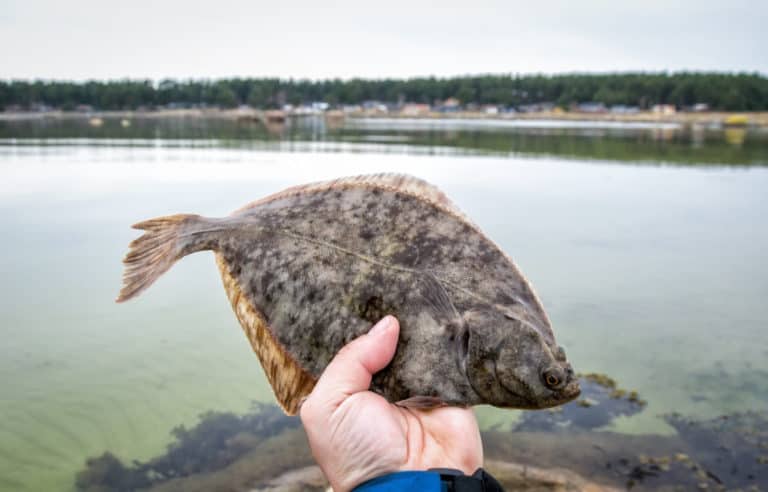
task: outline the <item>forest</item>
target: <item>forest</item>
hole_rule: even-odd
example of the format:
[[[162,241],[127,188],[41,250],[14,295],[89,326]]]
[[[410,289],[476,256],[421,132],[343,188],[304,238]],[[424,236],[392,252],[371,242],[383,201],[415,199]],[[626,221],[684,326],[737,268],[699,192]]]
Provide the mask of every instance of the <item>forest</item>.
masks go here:
[[[566,109],[575,104],[593,102],[608,106],[623,105],[646,109],[656,104],[671,104],[681,109],[704,103],[712,110],[737,111],[768,111],[768,77],[758,73],[727,73],[681,72],[676,73],[626,73],[535,75],[484,75],[443,78],[429,77],[402,79],[350,79],[310,80],[267,78],[233,78],[213,80],[116,80],[106,81],[8,80],[0,81],[0,108],[6,110],[25,110],[47,108],[70,110],[87,107],[99,110],[114,110],[197,107],[229,108],[246,105],[258,108],[275,108],[290,104],[296,105],[322,101],[334,106],[359,104],[368,101],[396,104],[407,102],[434,104],[448,98],[456,98],[463,104],[492,104],[512,108],[541,103],[555,104]]]

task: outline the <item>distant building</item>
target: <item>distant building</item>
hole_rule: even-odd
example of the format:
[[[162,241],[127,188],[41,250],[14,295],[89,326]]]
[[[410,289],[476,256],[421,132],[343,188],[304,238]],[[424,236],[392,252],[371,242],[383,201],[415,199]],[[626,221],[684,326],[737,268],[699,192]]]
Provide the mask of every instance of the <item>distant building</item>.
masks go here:
[[[676,106],[669,104],[657,104],[653,105],[651,109],[652,113],[662,115],[672,115],[676,114]]]
[[[608,111],[604,103],[600,102],[586,102],[584,103],[580,103],[573,107],[572,106],[572,111],[583,113],[589,113],[593,114],[600,113],[605,113]]]
[[[484,114],[491,115],[495,115],[499,114],[499,107],[495,105],[484,105],[482,109]]]
[[[387,105],[379,101],[370,100],[362,102],[362,107],[365,113],[373,115],[378,114],[386,114],[390,111]]]
[[[452,97],[448,97],[445,101],[444,100],[442,105],[446,107],[460,107],[461,103],[461,101],[456,98]]]
[[[614,114],[635,114],[639,112],[639,108],[636,106],[618,105],[614,105],[610,107],[610,112]]]
[[[361,105],[343,105],[341,109],[345,113],[358,113],[362,111],[363,109]]]
[[[697,103],[692,106],[691,110],[695,112],[706,112],[710,110],[709,104],[705,103]]]
[[[305,103],[296,106],[292,104],[285,104],[281,106],[282,111],[288,114],[296,116],[305,116],[320,115],[326,112],[330,109],[330,103],[319,101],[309,103]]]
[[[461,108],[461,101],[455,98],[450,97],[441,102],[436,103],[434,110],[438,112],[447,113],[458,112]]]
[[[52,111],[52,107],[42,103],[34,103],[30,105],[30,111],[37,112],[48,112]]]
[[[518,111],[524,113],[547,112],[552,111],[555,107],[555,103],[545,102],[537,103],[519,105],[517,108]]]
[[[426,115],[430,113],[431,109],[430,105],[426,104],[414,103],[408,103],[403,106],[401,110],[401,114],[407,116],[419,116]]]

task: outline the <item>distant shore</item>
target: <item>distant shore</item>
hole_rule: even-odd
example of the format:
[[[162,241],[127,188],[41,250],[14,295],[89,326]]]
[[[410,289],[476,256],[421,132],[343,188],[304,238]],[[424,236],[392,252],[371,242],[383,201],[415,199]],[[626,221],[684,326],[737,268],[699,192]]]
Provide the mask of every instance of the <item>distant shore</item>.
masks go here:
[[[493,114],[465,111],[448,113],[430,112],[411,114],[400,112],[378,112],[360,111],[345,113],[337,110],[313,115],[284,113],[286,119],[314,116],[324,116],[330,118],[370,118],[466,120],[531,120],[599,122],[636,123],[670,123],[685,126],[696,126],[719,127],[731,125],[768,128],[768,112],[679,112],[672,114],[661,114],[648,111],[633,113],[595,113],[552,111],[503,113]],[[262,119],[271,112],[247,108],[229,109],[205,108],[203,109],[175,109],[77,112],[73,111],[21,112],[0,112],[0,121],[15,121],[57,119],[92,119],[97,118],[118,119],[189,118],[213,119],[254,120]],[[282,113],[278,110],[270,113]]]

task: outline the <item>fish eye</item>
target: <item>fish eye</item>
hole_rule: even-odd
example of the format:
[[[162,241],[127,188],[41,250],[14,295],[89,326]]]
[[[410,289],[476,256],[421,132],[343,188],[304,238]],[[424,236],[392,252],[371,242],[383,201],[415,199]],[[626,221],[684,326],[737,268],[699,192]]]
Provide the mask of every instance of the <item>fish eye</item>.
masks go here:
[[[549,374],[546,377],[546,381],[549,386],[556,386],[559,382],[559,380],[555,375]]]
[[[551,389],[554,389],[559,386],[562,380],[560,376],[556,370],[546,370],[543,375],[544,382],[547,387]]]

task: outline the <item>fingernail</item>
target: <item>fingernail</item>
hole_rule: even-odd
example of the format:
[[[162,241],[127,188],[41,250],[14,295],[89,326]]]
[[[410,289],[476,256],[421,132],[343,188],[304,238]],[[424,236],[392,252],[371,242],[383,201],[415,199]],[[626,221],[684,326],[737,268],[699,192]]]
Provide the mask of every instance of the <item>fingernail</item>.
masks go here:
[[[369,334],[374,335],[378,335],[384,332],[392,326],[393,316],[387,315],[373,326],[373,327],[369,332]]]

